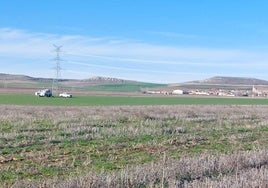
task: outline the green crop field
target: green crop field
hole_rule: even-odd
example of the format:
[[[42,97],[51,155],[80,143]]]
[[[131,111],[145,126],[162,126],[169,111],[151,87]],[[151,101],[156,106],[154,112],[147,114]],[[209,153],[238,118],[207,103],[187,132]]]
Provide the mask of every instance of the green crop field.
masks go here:
[[[160,87],[164,87],[168,86],[164,84],[160,84],[146,83],[139,82],[135,83],[131,83],[115,84],[97,85],[93,86],[89,86],[81,89],[81,90],[92,91],[101,91],[118,92],[140,92],[142,88],[155,88]]]
[[[38,105],[57,106],[96,106],[119,105],[177,105],[181,104],[192,105],[196,104],[209,105],[213,104],[232,105],[268,105],[268,99],[262,98],[230,98],[210,97],[174,96],[76,96],[72,98],[61,98],[57,97],[47,98],[43,98],[25,94],[0,94],[0,104],[23,105],[33,105],[40,106]]]

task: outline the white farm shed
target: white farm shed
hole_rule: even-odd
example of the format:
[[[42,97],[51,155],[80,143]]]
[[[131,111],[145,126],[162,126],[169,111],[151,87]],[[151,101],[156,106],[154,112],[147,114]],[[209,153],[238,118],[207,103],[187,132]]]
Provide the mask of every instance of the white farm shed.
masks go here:
[[[173,90],[172,93],[174,95],[182,95],[183,94],[183,90]]]

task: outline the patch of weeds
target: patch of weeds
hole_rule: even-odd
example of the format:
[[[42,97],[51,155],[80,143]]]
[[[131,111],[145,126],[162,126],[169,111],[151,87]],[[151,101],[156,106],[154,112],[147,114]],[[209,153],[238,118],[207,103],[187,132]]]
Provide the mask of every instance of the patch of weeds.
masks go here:
[[[119,137],[112,137],[107,140],[109,143],[120,143],[127,142],[131,139],[130,138],[125,136],[121,136]]]
[[[185,150],[183,151],[189,152],[198,153],[204,150],[214,150],[218,151],[222,153],[225,153],[226,151],[232,149],[229,146],[230,144],[226,142],[223,142],[225,141],[219,143],[215,142],[197,143],[191,147],[183,149]]]
[[[250,151],[254,149],[254,146],[252,144],[248,144],[244,146],[244,149],[248,151]]]
[[[1,152],[3,155],[7,155],[17,153],[19,150],[19,148],[15,148],[10,146],[8,147],[3,148]]]
[[[129,118],[127,117],[123,117],[119,119],[118,122],[122,124],[128,123],[129,122]]]
[[[46,137],[43,135],[35,135],[33,139],[35,142],[38,142],[45,139]]]
[[[99,164],[95,167],[98,169],[112,170],[117,169],[118,169],[118,168],[115,163],[107,162],[103,162],[105,163]]]
[[[176,180],[179,186],[177,187],[182,187],[180,186],[184,185],[185,180],[187,182],[188,182],[192,181],[192,177],[190,173],[188,172],[183,174],[179,174],[176,176]]]
[[[143,119],[144,117],[144,120],[155,120],[159,119],[159,118],[148,115],[144,115]]]
[[[3,148],[5,149],[2,149],[1,153],[3,154],[1,155],[7,155],[12,153],[13,152],[9,149],[7,148]]]
[[[17,142],[18,141],[27,140],[28,136],[24,135],[20,135],[15,138]]]
[[[214,130],[216,129],[211,129],[210,132],[210,137],[211,135],[214,139],[218,139],[222,136],[222,132],[220,131]]]
[[[246,143],[255,141],[256,139],[257,141],[257,136],[254,134],[248,134],[250,135],[246,135],[241,139],[242,143]]]
[[[198,145],[195,146],[191,148],[188,149],[184,149],[189,152],[197,153],[204,149],[204,146]]]
[[[46,127],[52,125],[53,125],[50,119],[48,118],[44,118],[46,119],[37,119],[32,122],[33,125],[41,126],[45,126]]]
[[[185,129],[181,127],[178,127],[176,128],[165,129],[161,132],[164,134],[170,135],[175,134],[179,134],[186,133],[186,130]]]
[[[138,184],[133,187],[137,187],[140,188],[144,188],[148,187],[145,183],[141,182],[138,183]]]
[[[146,143],[154,139],[154,136],[152,135],[142,135],[133,139],[131,139],[132,142],[137,143]]]
[[[268,131],[268,125],[264,126],[261,126],[260,131]]]
[[[37,127],[39,128],[34,128],[26,129],[28,128],[22,129],[21,129],[18,131],[25,132],[48,132],[53,130],[54,129],[47,128]]]
[[[139,143],[146,143],[154,139],[154,136],[152,135],[142,135],[132,138],[126,136],[114,137],[108,139],[107,142],[110,143],[118,144],[119,142],[122,145],[136,144]]]
[[[164,116],[163,121],[177,121],[177,119],[174,115],[173,117],[165,117]]]
[[[42,149],[42,146],[40,145],[34,145],[30,146],[27,146],[22,149],[26,152],[33,151],[38,151]]]
[[[58,167],[54,167],[53,166],[49,167],[44,167],[39,170],[42,175],[45,176],[52,176],[60,174],[62,174],[61,170],[62,171],[63,170],[56,168]]]
[[[252,131],[250,129],[244,128],[238,128],[237,131],[239,133],[246,133]]]
[[[74,160],[72,165],[74,166],[72,167],[81,167],[82,165],[82,164],[81,160],[76,159],[77,160]]]
[[[113,159],[118,166],[132,165],[137,164],[144,164],[152,161],[158,157],[159,157],[159,155],[150,153],[150,149],[149,147],[147,148],[144,147],[140,148],[129,148],[117,150],[116,153],[113,153],[108,156],[112,159]]]
[[[60,132],[55,135],[63,137],[69,137],[73,135],[70,133]]]
[[[12,126],[11,122],[3,121],[1,122],[0,123],[0,129],[2,133],[7,133],[12,131],[13,130],[13,126]]]
[[[0,145],[1,143],[0,147],[2,145],[4,145],[8,143],[8,139],[4,138],[0,138]]]
[[[153,161],[154,158],[153,155],[146,153],[142,158],[140,162],[143,164]]]
[[[101,121],[93,125],[95,127],[103,127],[107,128],[116,127],[118,123],[119,122],[115,122],[107,120],[105,121]]]
[[[225,152],[230,149],[229,145],[231,144],[228,143],[223,141],[223,142],[218,143],[214,143],[208,146],[207,149],[216,150],[220,151],[221,152]]]
[[[156,177],[153,184],[154,186],[152,187],[159,187],[168,188],[169,187],[168,182],[169,181],[165,178]],[[140,186],[146,188],[147,187],[144,183],[144,187],[143,184],[140,184],[143,186]]]
[[[78,136],[82,136],[89,133],[89,131],[87,130],[81,130],[78,132],[77,133]]]
[[[78,139],[77,142],[78,145],[82,146],[86,146],[91,145],[91,139]]]
[[[73,146],[75,142],[74,140],[67,139],[63,139],[61,142],[61,146],[65,148],[73,147]]]
[[[50,143],[55,144],[60,144],[62,142],[59,140],[51,140]]]
[[[41,175],[42,174],[38,173],[37,174],[33,172],[32,172],[18,171],[20,172],[16,172],[18,177],[21,178],[32,178],[37,175]]]
[[[7,170],[9,171],[3,170],[1,170],[0,177],[1,182],[9,182],[7,181],[15,180],[17,178],[17,174],[13,171]]]

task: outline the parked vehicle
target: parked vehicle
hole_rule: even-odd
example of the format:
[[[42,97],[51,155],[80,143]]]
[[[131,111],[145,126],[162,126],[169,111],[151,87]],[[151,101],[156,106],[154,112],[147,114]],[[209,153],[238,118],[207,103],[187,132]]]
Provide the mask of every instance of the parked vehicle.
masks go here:
[[[43,89],[45,90],[40,90],[36,92],[35,93],[36,96],[43,97],[52,97],[52,91],[49,89]]]
[[[40,94],[42,90],[37,90],[39,91],[35,92],[35,96],[39,96],[39,94]]]
[[[61,93],[60,92],[59,97],[68,98],[72,98],[72,94],[64,92],[65,93]]]

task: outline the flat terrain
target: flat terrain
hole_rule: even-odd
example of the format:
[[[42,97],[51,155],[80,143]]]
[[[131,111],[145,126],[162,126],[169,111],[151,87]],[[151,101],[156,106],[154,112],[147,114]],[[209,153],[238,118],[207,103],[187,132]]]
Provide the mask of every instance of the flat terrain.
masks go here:
[[[171,105],[123,106],[97,106],[91,107],[87,106],[37,106],[41,104],[35,106],[13,105],[0,105],[0,186],[7,187],[233,187],[268,187],[268,106],[264,105]],[[31,100],[61,100],[70,102],[75,99],[60,99],[36,98],[32,96]],[[29,96],[25,95],[27,101]]]
[[[247,97],[243,98],[231,97],[230,98],[212,97],[182,96],[163,96],[141,95],[137,96],[117,95],[112,96],[110,95],[99,95],[75,96],[72,98],[63,98],[55,97],[47,98],[37,97],[33,95],[25,94],[0,94],[0,104],[25,105],[43,106],[41,105],[50,106],[101,106],[124,105],[175,105],[182,104],[193,105],[197,104],[210,105],[215,105],[219,104],[226,105],[268,105],[268,98],[251,98]]]

